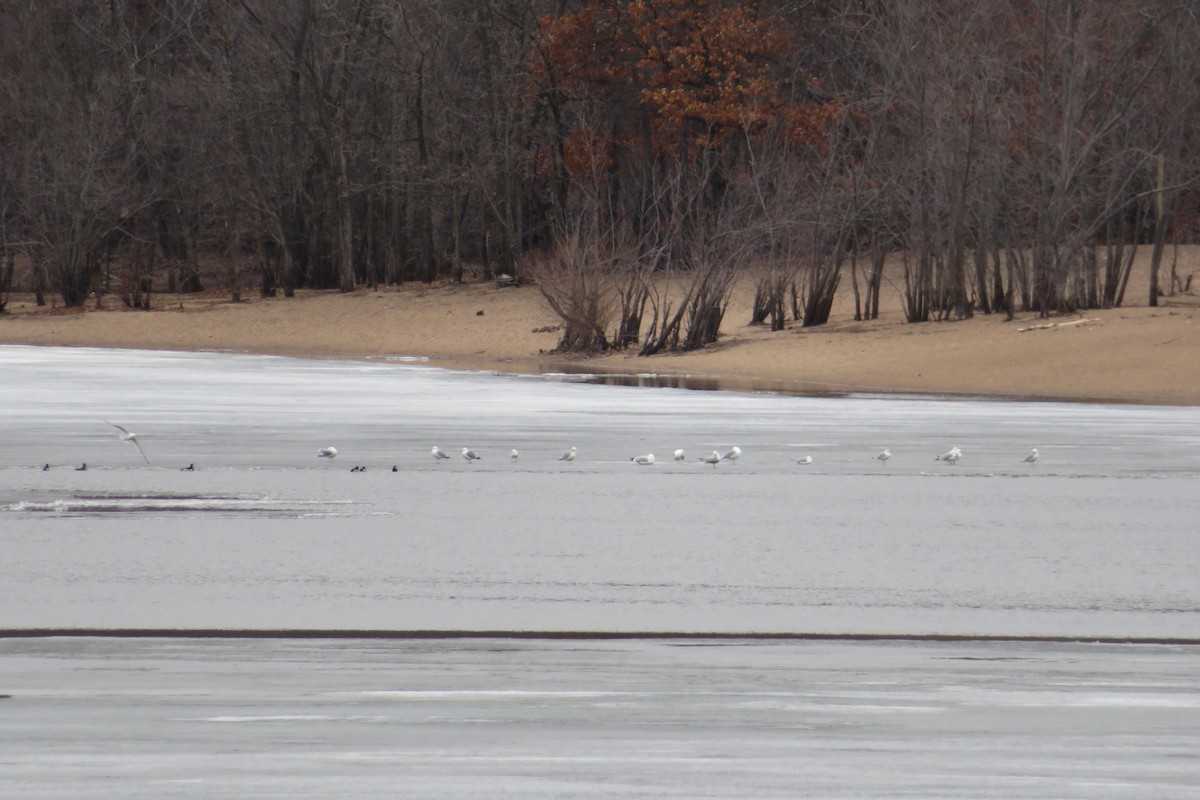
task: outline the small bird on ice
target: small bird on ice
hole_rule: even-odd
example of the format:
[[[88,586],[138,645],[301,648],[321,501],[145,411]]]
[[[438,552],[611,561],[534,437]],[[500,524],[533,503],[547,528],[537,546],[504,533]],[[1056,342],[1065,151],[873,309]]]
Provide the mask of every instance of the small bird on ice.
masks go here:
[[[447,454],[436,445],[432,447],[431,452],[432,457],[436,460],[443,460],[448,459],[451,457]]]
[[[576,447],[572,446],[568,451],[561,456],[558,460],[563,461],[572,462],[575,460],[577,451]]]
[[[518,450],[514,448],[510,452],[510,459],[512,463],[517,463],[519,458],[519,454]]]
[[[122,442],[131,443],[136,446],[146,463],[151,464],[137,439],[137,434],[131,432],[122,426],[107,420],[103,420],[108,424],[116,428],[120,431],[120,438]]]
[[[945,453],[935,458],[935,460],[949,462],[947,463],[956,464],[962,455],[962,451],[956,446]]]
[[[321,449],[318,453],[318,457],[323,458],[334,459],[338,454],[337,448],[330,446]]]
[[[673,454],[673,460],[680,462],[685,459],[685,451],[682,449],[676,449]]]
[[[466,461],[471,462],[477,460],[481,460],[481,457],[472,450],[464,446],[461,451],[461,455]]]
[[[796,463],[802,465],[810,465],[813,463],[813,459],[811,455],[808,455],[796,460]]]
[[[722,459],[721,454],[714,450],[710,455],[698,459],[703,463],[710,464],[715,467],[719,464]]]
[[[631,458],[631,460],[640,465],[653,465],[655,462],[655,457],[651,452],[650,454],[642,455]]]
[[[734,446],[719,457],[724,460],[728,460],[732,463],[737,461],[737,459],[741,457],[742,452],[739,446]]]
[[[1033,448],[1030,453],[1027,457],[1023,459],[1023,463],[1035,463],[1039,458],[1039,453],[1037,448]]]
[[[885,464],[891,457],[890,449],[885,448],[885,449],[873,458],[880,461]]]

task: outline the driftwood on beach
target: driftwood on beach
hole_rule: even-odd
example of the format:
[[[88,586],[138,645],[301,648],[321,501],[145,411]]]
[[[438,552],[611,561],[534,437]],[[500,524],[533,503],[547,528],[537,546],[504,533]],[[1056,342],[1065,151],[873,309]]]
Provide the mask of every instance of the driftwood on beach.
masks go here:
[[[1083,319],[1056,323],[1047,323],[1017,328],[1018,332],[1024,333],[1030,331],[1055,329],[1073,326],[1101,322],[1098,318]]]

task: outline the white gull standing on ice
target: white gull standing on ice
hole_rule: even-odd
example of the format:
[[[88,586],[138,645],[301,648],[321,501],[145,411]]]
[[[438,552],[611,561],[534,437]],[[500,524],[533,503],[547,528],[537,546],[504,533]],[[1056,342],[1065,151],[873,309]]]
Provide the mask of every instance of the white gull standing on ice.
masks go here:
[[[1037,448],[1033,448],[1028,456],[1023,459],[1023,463],[1034,463],[1040,458],[1039,452]]]
[[[334,459],[338,454],[337,448],[330,446],[321,449],[318,453],[318,457],[323,458]]]
[[[432,457],[436,460],[446,460],[451,457],[435,444],[431,450]]]
[[[956,464],[962,455],[962,451],[956,446],[945,453],[935,458],[935,460],[949,462],[947,463]]]
[[[576,447],[572,446],[567,452],[560,456],[558,460],[563,461],[572,462],[575,460],[577,451]]]
[[[640,465],[653,465],[655,462],[655,456],[651,453],[649,454],[632,457],[631,460]]]
[[[481,457],[474,451],[464,446],[461,451],[461,456],[470,463],[476,460],[481,460]]]

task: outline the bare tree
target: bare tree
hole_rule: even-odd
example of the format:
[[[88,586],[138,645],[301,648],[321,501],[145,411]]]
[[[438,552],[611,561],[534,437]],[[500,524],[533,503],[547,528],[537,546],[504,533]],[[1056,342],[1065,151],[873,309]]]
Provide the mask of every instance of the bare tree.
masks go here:
[[[19,74],[13,75],[9,97],[23,126],[18,133],[19,148],[9,156],[19,161],[21,213],[27,225],[36,263],[46,270],[51,284],[67,305],[81,305],[91,292],[110,238],[118,235],[123,221],[142,211],[151,198],[136,182],[139,155],[123,112],[128,106],[123,76],[115,69],[104,31],[111,18],[105,10],[87,5],[80,8],[58,8],[56,14],[28,8],[18,18],[24,35],[47,43],[44,49],[27,49]],[[57,59],[57,52],[73,53],[70,60]]]
[[[613,312],[606,271],[610,264],[608,254],[601,252],[597,238],[585,236],[578,229],[563,235],[554,250],[526,264],[525,270],[536,276],[538,287],[552,309],[561,319],[563,332],[556,351],[592,353],[608,350],[610,346],[607,333]]]

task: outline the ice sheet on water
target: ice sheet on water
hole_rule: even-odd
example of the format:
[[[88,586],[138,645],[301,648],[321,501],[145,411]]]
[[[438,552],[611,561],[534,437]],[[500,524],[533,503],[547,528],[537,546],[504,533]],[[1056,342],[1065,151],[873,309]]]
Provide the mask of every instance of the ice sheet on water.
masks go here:
[[[686,448],[690,459],[738,443],[747,453],[737,467],[750,471],[796,469],[794,457],[808,453],[804,442],[821,441],[814,470],[835,473],[1040,474],[1122,476],[1200,474],[1200,410],[1181,408],[870,397],[794,397],[587,385],[565,381],[372,362],[306,361],[276,357],[0,346],[3,451],[0,467],[95,464],[126,468],[144,467],[135,449],[121,444],[102,419],[113,419],[135,431],[156,467],[315,467],[318,449],[335,443],[341,455],[329,468],[357,465],[425,468],[432,443],[454,452],[466,445],[484,455],[485,463],[503,461],[513,446],[521,451],[521,466],[544,465],[572,444],[580,448],[580,465],[625,464],[631,455]],[[936,464],[932,458],[954,444],[966,452],[958,466]],[[871,458],[886,445],[895,455],[885,468]],[[1020,464],[1031,446],[1043,453],[1037,465]]]
[[[305,361],[273,357],[0,347],[0,441],[0,519],[9,553],[0,571],[0,627],[92,626],[881,632],[1194,637],[1200,600],[1200,549],[1195,547],[1200,409],[865,397],[796,397],[602,386],[372,362]],[[101,420],[119,421],[139,433],[153,468]],[[702,465],[697,456],[737,444],[744,453],[736,464]],[[430,458],[434,443],[453,454],[465,445],[483,454],[479,463]],[[957,466],[933,460],[951,444],[965,451]],[[630,463],[630,456],[651,451],[661,457],[651,468]],[[1020,461],[1035,444],[1043,455],[1036,465]],[[336,461],[316,457],[330,443],[340,450]],[[886,445],[894,457],[884,465],[872,457]],[[572,444],[580,455],[570,464],[558,458]],[[677,446],[688,452],[682,463],[667,458]]]
[[[664,641],[339,641],[335,640],[0,639],[0,685],[10,692],[0,736],[5,768],[0,792],[16,797],[90,798],[390,797],[435,798],[519,797],[525,800],[608,797],[800,798],[1054,797],[1069,800],[1191,800],[1200,781],[1200,763],[1192,756],[1200,728],[1200,713],[1193,703],[1197,648],[1038,643]],[[1126,680],[1143,684],[1140,704],[1124,704]]]

